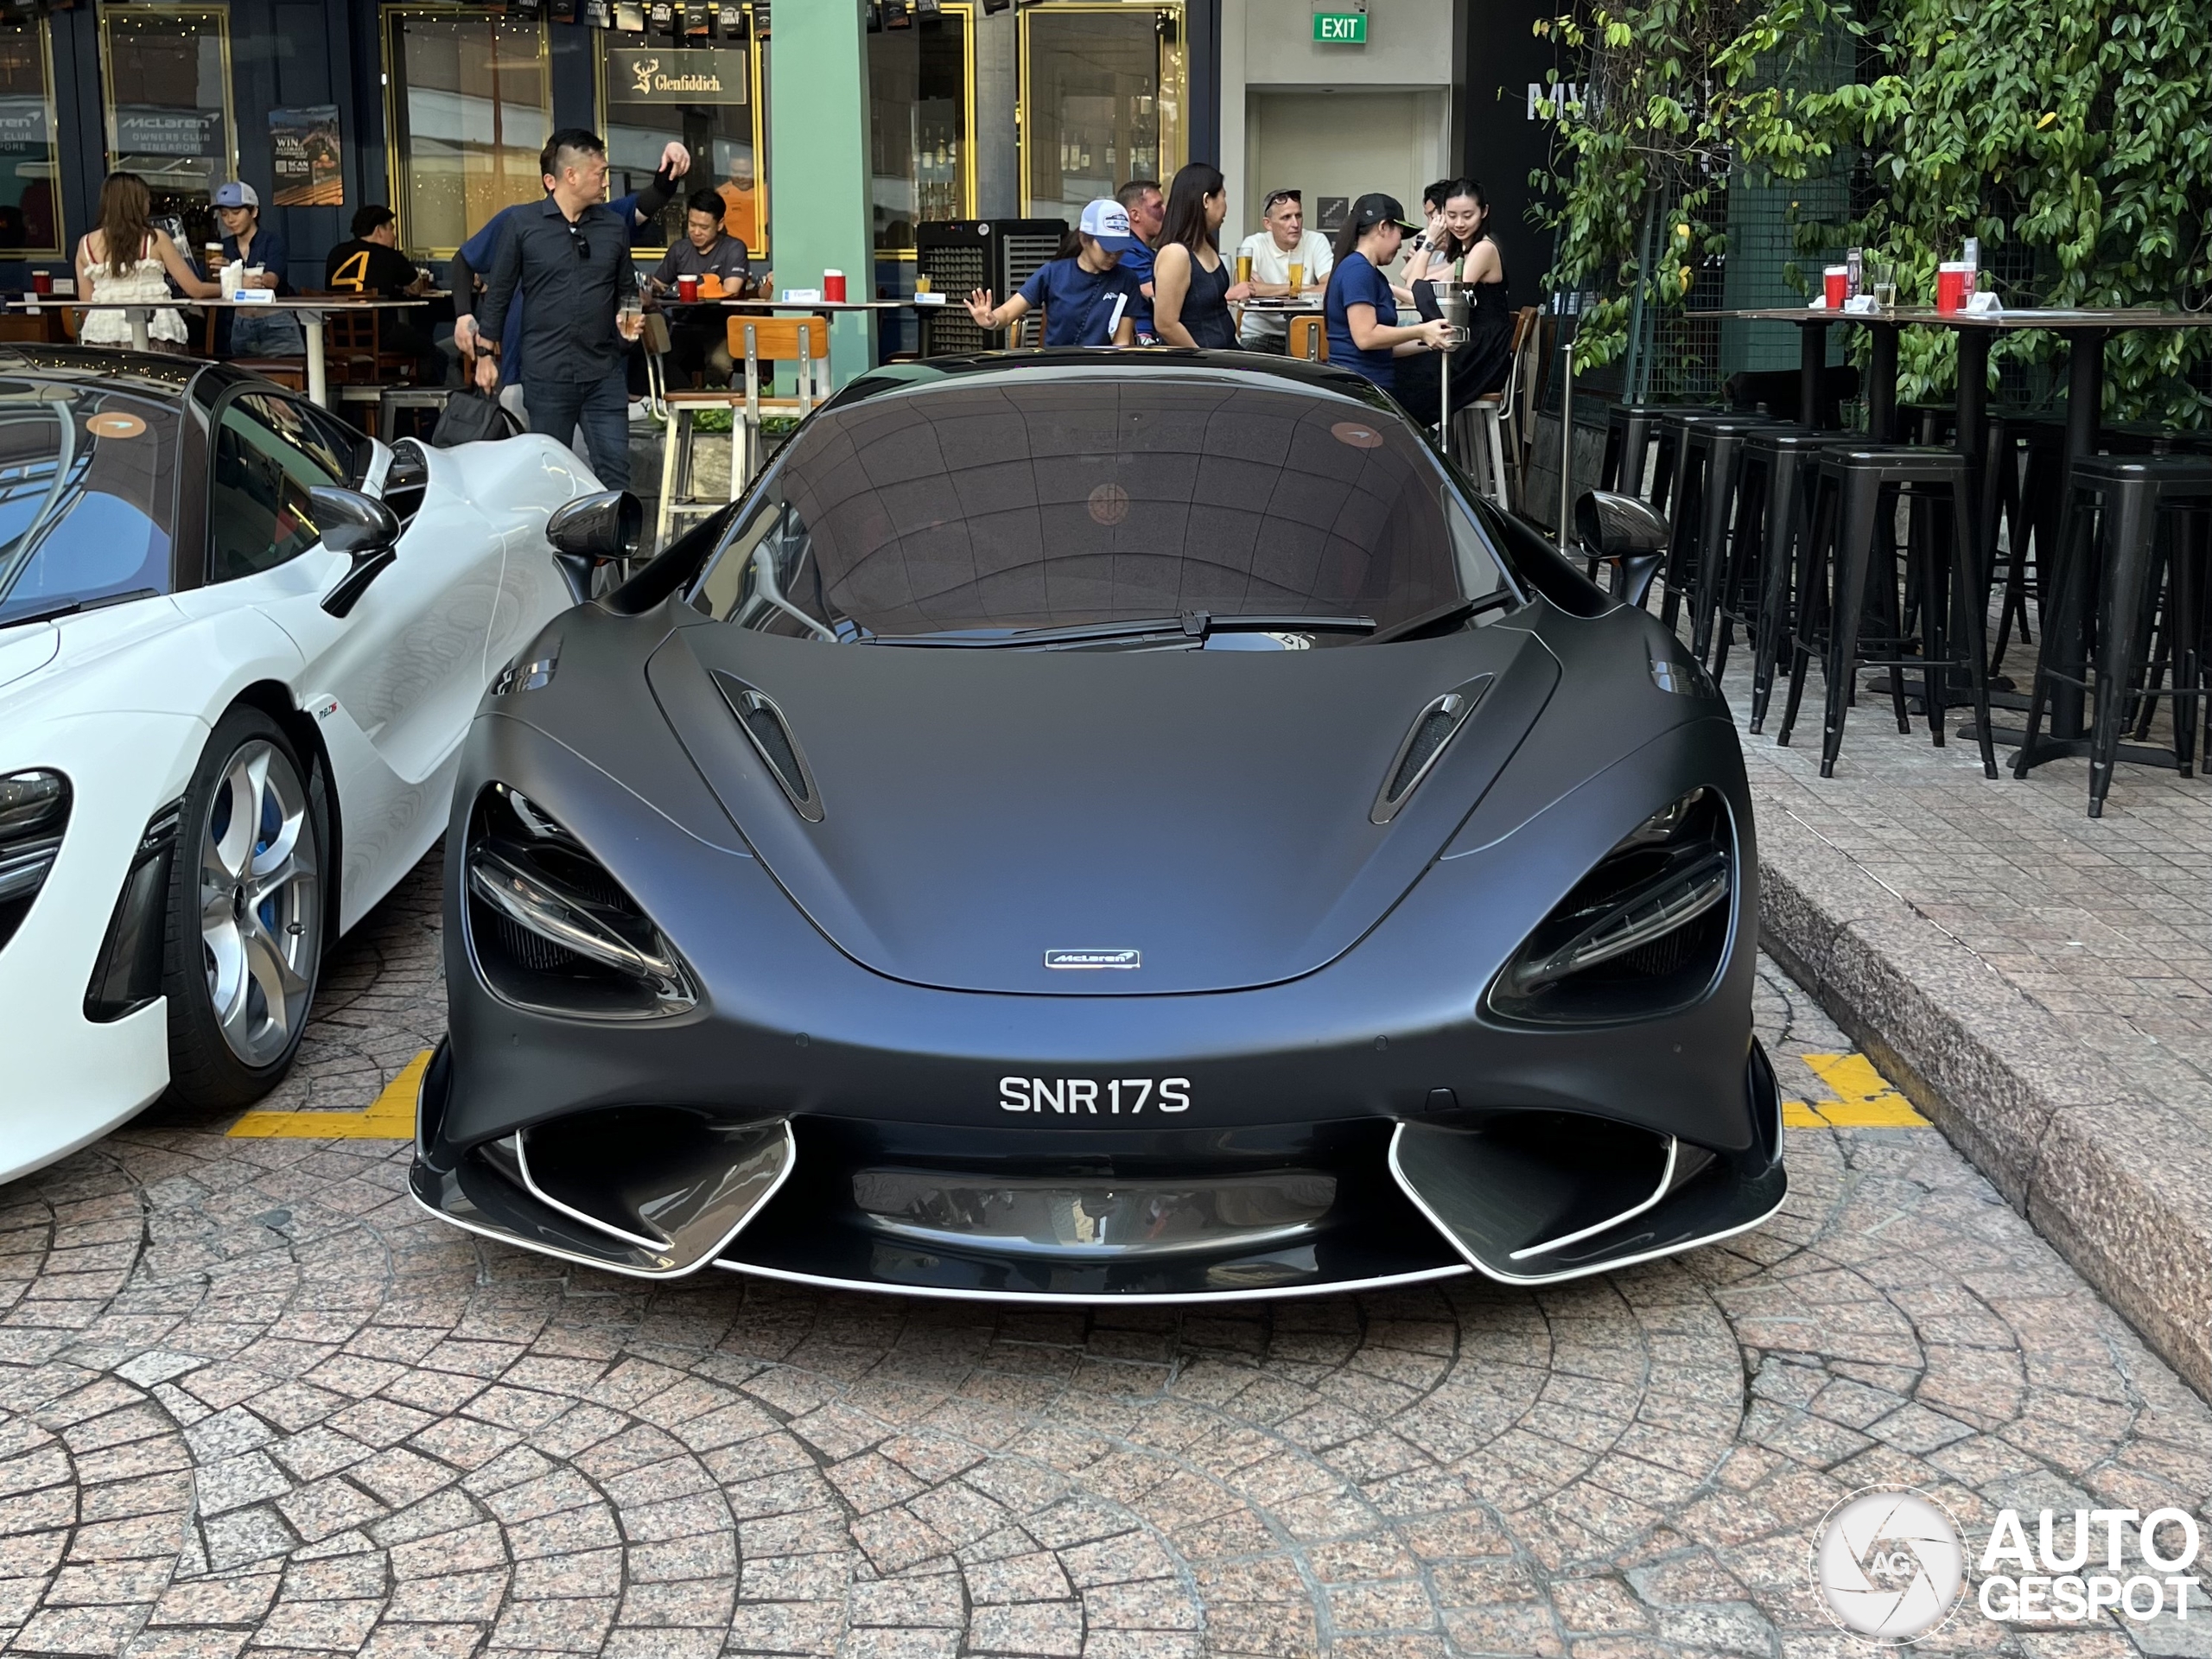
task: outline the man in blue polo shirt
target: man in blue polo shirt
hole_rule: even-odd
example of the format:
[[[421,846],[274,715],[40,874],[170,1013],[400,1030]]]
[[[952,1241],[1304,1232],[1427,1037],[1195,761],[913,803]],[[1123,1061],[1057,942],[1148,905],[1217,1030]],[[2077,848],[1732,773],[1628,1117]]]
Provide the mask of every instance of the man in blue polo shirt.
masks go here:
[[[1120,268],[1129,274],[1138,287],[1132,314],[1138,344],[1157,344],[1153,319],[1153,286],[1155,251],[1165,225],[1166,202],[1160,187],[1155,181],[1139,179],[1126,183],[1116,198],[1127,213],[1135,245],[1122,254]]]

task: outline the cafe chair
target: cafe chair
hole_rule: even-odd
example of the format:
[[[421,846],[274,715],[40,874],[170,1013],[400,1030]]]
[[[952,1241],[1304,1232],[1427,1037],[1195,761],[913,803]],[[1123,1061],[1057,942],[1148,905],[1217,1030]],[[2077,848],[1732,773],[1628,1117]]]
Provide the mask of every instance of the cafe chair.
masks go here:
[[[1478,480],[1484,493],[1503,509],[1511,510],[1522,493],[1519,414],[1521,384],[1537,332],[1538,310],[1526,307],[1516,315],[1506,385],[1499,391],[1480,396],[1453,414],[1452,447],[1459,454],[1477,458]],[[1508,425],[1516,428],[1514,441],[1508,443]]]
[[[2066,524],[2049,584],[2042,639],[2024,741],[2012,764],[2017,778],[2046,760],[2087,751],[2090,762],[2088,817],[2101,817],[2118,762],[2171,766],[2190,778],[2196,760],[2199,705],[2211,691],[2204,649],[2208,529],[2212,529],[2212,458],[2169,455],[2084,455],[2072,469]],[[2171,697],[2172,755],[2120,741],[2137,698]],[[2056,685],[2094,691],[2094,723],[2088,739],[2042,737]],[[2171,677],[2162,690],[2146,675],[2155,621],[2160,656]],[[2094,667],[2067,659],[2091,639]]]
[[[1317,315],[1301,314],[1288,320],[1287,353],[1290,357],[1314,362],[1325,362],[1329,359],[1324,318]]]
[[[820,316],[777,317],[733,312],[727,324],[731,359],[743,365],[742,385],[722,388],[666,391],[664,395],[667,422],[654,546],[665,546],[678,519],[702,518],[725,503],[694,495],[692,480],[697,415],[703,410],[724,410],[731,415],[730,472],[726,500],[737,500],[760,464],[762,422],[770,416],[791,416],[802,418],[830,394],[827,321]],[[798,365],[797,394],[788,398],[761,395],[761,365],[791,361]]]
[[[1967,678],[1984,775],[1998,777],[1991,734],[1978,549],[1973,537],[1974,507],[1966,459],[1957,450],[1879,445],[1844,445],[1821,450],[1815,465],[1810,535],[1800,539],[1794,623],[1784,645],[1790,657],[1789,687],[1777,743],[1787,747],[1802,701],[1811,655],[1820,652],[1826,667],[1821,777],[1833,778],[1859,669],[1886,668],[1898,731],[1910,731],[1905,683],[1908,670],[1919,672],[1932,742],[1944,747],[1948,681],[1956,672]],[[1907,565],[1920,583],[1917,639],[1906,632],[1906,601],[1897,587],[1895,532],[1901,500],[1914,510],[1932,509],[1938,516],[1923,556]]]
[[[307,388],[307,360],[303,355],[298,357],[234,358],[225,359],[233,367],[258,375],[291,391],[304,393]],[[219,310],[210,308],[202,312],[201,355],[211,359],[215,359]]]

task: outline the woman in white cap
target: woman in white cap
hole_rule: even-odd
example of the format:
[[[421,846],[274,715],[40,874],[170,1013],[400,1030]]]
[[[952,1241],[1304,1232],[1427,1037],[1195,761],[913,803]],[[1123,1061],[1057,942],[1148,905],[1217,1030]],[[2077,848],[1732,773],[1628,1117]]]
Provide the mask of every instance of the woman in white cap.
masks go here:
[[[1046,346],[1131,346],[1135,337],[1132,304],[1141,297],[1137,277],[1118,267],[1122,253],[1138,245],[1124,208],[1112,199],[1097,199],[1086,205],[1077,229],[1064,241],[1058,257],[1039,267],[1014,296],[995,307],[990,289],[976,289],[967,298],[968,311],[979,327],[995,331],[1014,324],[1033,308],[1044,311]]]
[[[222,248],[226,263],[239,262],[246,267],[245,286],[285,293],[289,286],[283,274],[289,264],[289,249],[280,231],[262,228],[258,222],[260,200],[253,187],[241,181],[230,181],[218,187],[213,203],[223,232]],[[304,340],[297,317],[291,310],[271,309],[230,312],[228,329],[218,325],[218,355],[246,358],[298,355],[304,352]]]
[[[168,280],[173,278],[189,298],[216,298],[219,285],[200,278],[166,232],[149,226],[151,195],[144,179],[133,172],[116,172],[104,181],[99,206],[99,227],[80,238],[75,261],[79,292],[87,301],[158,302],[169,301]],[[80,343],[128,347],[134,339],[129,311],[90,308],[84,313],[79,334]],[[148,315],[148,335],[157,350],[184,351],[190,334],[178,310],[165,304]]]

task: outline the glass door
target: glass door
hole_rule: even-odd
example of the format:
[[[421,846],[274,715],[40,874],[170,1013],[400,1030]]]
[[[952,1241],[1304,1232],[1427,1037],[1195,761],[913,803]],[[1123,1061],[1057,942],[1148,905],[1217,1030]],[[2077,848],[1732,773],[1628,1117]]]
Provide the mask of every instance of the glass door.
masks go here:
[[[681,142],[691,154],[692,164],[655,229],[641,233],[639,251],[664,249],[683,234],[686,197],[700,189],[714,189],[725,203],[724,230],[745,242],[756,269],[764,268],[767,248],[764,169],[766,41],[748,24],[742,35],[686,37],[682,44],[661,35],[620,29],[599,32],[600,105],[609,156],[610,196],[619,197],[647,187],[668,142]]]
[[[944,5],[938,17],[867,35],[872,110],[872,235],[879,258],[912,255],[917,223],[972,218],[975,197],[974,118],[974,60],[969,6]]]
[[[410,251],[444,259],[501,208],[542,197],[540,153],[551,134],[551,86],[544,22],[454,7],[391,7],[385,11],[385,55],[389,176],[402,245]]]
[[[1095,4],[1076,0],[1040,0],[1020,16],[1020,144],[1026,213],[1032,217],[1062,217],[1072,225],[1089,200],[1113,195],[1131,179],[1149,178],[1165,184],[1185,159],[1184,121],[1186,71],[1180,4]]]
[[[61,256],[65,246],[60,219],[56,145],[56,122],[46,19],[0,22],[0,256]]]
[[[226,5],[143,4],[99,10],[102,80],[109,168],[139,173],[149,184],[155,219],[168,223],[182,246],[200,246],[214,230],[210,199],[215,184],[236,175],[236,142],[229,68],[228,10]]]

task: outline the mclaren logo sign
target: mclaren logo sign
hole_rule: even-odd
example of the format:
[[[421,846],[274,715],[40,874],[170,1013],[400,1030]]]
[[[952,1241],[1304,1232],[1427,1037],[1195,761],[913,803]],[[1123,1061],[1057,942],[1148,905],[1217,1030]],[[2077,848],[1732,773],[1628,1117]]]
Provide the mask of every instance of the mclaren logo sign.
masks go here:
[[[1046,950],[1043,965],[1051,969],[1136,969],[1141,967],[1141,952],[1135,949],[1058,949]]]

